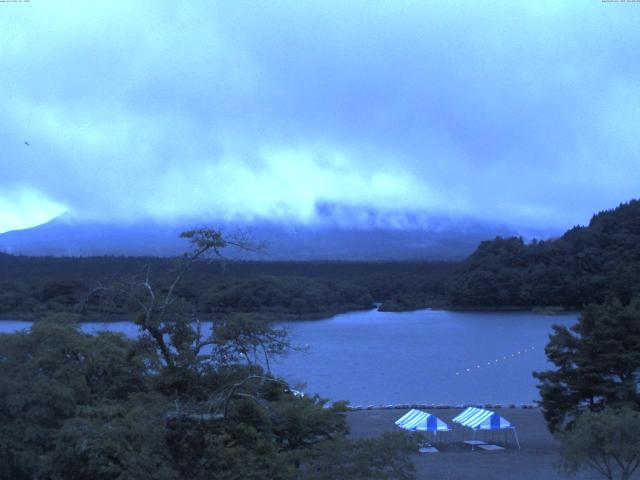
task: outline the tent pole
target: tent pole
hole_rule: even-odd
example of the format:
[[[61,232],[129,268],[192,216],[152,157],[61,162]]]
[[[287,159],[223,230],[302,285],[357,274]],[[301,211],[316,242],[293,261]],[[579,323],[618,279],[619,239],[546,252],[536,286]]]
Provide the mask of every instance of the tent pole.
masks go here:
[[[515,427],[512,427],[517,446],[519,450],[521,448],[519,442],[517,434]]]

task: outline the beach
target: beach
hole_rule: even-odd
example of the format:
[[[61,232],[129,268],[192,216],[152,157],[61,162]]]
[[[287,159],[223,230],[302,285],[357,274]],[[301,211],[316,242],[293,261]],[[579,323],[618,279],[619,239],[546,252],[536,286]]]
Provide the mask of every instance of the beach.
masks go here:
[[[602,478],[592,471],[583,471],[574,477],[567,477],[557,472],[555,467],[559,460],[560,446],[547,430],[541,410],[537,408],[503,408],[494,410],[510,421],[516,427],[521,449],[516,448],[513,435],[509,431],[507,449],[490,452],[476,449],[472,452],[470,447],[463,444],[462,432],[457,431],[453,434],[442,434],[438,443],[433,443],[440,449],[438,453],[415,454],[413,458],[418,479],[448,479],[500,480],[511,479],[526,480],[543,479],[547,480],[573,478],[583,480]],[[402,416],[408,410],[396,409],[374,409],[348,412],[347,417],[353,438],[375,437],[385,432],[397,431],[394,421]],[[429,411],[452,426],[451,420],[462,409],[434,409]],[[504,434],[498,442],[495,433],[490,443],[504,445]],[[465,439],[472,439],[472,432],[467,429]]]

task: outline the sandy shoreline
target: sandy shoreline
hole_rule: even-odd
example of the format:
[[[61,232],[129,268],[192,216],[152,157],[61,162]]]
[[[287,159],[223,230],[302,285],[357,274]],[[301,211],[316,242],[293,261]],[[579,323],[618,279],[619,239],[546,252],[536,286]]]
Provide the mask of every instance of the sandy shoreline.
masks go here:
[[[518,480],[559,479],[567,478],[558,473],[555,468],[558,461],[560,448],[558,444],[547,430],[541,410],[537,408],[494,408],[516,427],[521,446],[520,451],[516,447],[511,434],[508,435],[507,449],[499,452],[474,451],[460,442],[464,439],[471,439],[471,434],[458,431],[452,434],[443,434],[438,444],[440,452],[435,454],[415,454],[414,461],[419,479],[449,479],[500,480],[517,478]],[[396,430],[394,421],[407,411],[399,409],[372,409],[347,412],[347,416],[351,431],[351,436],[355,438],[374,437],[383,433]],[[451,420],[462,409],[437,408],[431,412],[451,425]],[[574,478],[583,480],[600,478],[595,473],[584,471]],[[492,443],[504,445],[504,436],[494,435]]]

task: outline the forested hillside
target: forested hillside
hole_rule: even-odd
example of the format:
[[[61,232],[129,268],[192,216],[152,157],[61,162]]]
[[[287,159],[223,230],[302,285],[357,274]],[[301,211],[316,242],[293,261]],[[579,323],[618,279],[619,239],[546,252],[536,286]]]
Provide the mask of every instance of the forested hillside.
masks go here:
[[[459,268],[456,278],[452,283],[449,298],[451,305],[461,307],[485,307],[504,306],[525,307],[558,305],[568,308],[579,308],[588,303],[599,303],[611,297],[617,297],[625,303],[640,292],[640,201],[634,199],[611,210],[601,212],[593,216],[588,226],[572,228],[560,238],[548,241],[534,241],[527,245],[521,238],[503,238],[482,242],[479,247]]]

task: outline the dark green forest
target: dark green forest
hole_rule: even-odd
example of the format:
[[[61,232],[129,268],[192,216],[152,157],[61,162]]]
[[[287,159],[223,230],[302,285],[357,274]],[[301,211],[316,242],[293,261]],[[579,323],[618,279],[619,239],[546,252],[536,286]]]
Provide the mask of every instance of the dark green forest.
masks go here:
[[[341,312],[374,308],[374,302],[383,303],[383,309],[404,310],[443,304],[446,300],[447,289],[456,264],[445,262],[276,262],[215,260],[195,263],[176,290],[177,295],[193,303],[201,315],[210,318],[229,313],[255,313],[268,318],[289,319],[308,319],[328,317]],[[124,318],[130,310],[130,305],[101,299],[101,288],[117,282],[139,279],[149,274],[159,286],[168,286],[177,259],[150,257],[29,257],[0,254],[0,317],[32,319],[59,312],[76,314],[83,318]]]
[[[528,308],[539,306],[561,306],[568,309],[580,309],[589,303],[600,303],[616,297],[626,304],[640,292],[640,201],[633,200],[612,210],[601,212],[593,216],[587,227],[578,226],[569,230],[559,238],[546,241],[533,241],[527,244],[520,238],[503,238],[482,242],[476,251],[460,265],[449,289],[448,300],[453,307],[487,308],[497,306]]]

